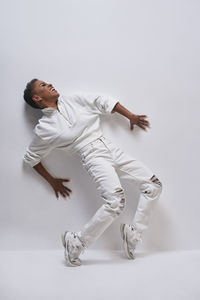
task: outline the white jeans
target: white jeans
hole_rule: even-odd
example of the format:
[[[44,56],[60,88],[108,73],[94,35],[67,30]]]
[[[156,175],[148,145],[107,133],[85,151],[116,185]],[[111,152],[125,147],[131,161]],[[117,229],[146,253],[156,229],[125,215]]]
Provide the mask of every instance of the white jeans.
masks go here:
[[[104,203],[96,212],[91,219],[78,234],[86,247],[90,246],[106,229],[120,214],[124,209],[126,200],[124,195],[124,191],[120,182],[120,178],[130,180],[138,185],[141,192],[137,208],[132,223],[137,227],[140,232],[144,231],[148,226],[154,206],[160,195],[162,188],[162,184],[150,169],[141,162],[124,153],[121,149],[113,144],[109,139],[102,136],[102,137],[88,144],[78,151],[79,156],[80,155],[83,166],[97,185],[97,190],[100,190],[100,195]]]

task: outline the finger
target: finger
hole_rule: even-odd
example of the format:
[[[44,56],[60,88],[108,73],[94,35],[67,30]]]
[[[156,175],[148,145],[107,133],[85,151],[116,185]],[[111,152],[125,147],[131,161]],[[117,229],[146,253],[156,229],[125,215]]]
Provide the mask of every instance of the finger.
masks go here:
[[[132,123],[130,126],[131,131],[132,130],[134,129],[134,125]]]
[[[143,118],[139,118],[141,119],[138,121],[142,122],[149,123],[149,121]]]
[[[141,119],[140,118],[139,123],[148,124],[149,124],[149,121],[144,119]]]
[[[58,197],[58,192],[56,190],[55,192],[57,200],[59,196]]]
[[[65,188],[61,190],[69,196],[72,191],[70,189],[68,190],[69,189],[65,187]]]
[[[149,122],[145,120],[143,120],[145,119],[140,119],[138,123],[147,124]]]
[[[62,186],[64,189],[69,191],[70,193],[72,190],[63,184]]]
[[[67,182],[71,180],[69,179],[61,179],[62,181],[66,181]]]
[[[139,118],[146,118],[148,116],[146,115],[139,115]]]
[[[62,190],[62,192],[67,194],[69,197],[70,192],[66,190]]]
[[[142,120],[141,122],[140,120],[140,123],[146,126],[149,126],[149,122],[147,121]]]
[[[64,192],[62,191],[60,191],[60,193],[65,199],[66,196]]]
[[[67,191],[66,193],[67,197],[70,197],[70,195]]]
[[[149,121],[144,119],[139,119],[139,124],[140,122],[144,124],[149,124]]]
[[[143,126],[144,125],[139,124],[139,127],[145,130],[147,129]]]
[[[69,188],[63,185],[64,190],[68,190],[66,191],[71,192],[73,191]]]

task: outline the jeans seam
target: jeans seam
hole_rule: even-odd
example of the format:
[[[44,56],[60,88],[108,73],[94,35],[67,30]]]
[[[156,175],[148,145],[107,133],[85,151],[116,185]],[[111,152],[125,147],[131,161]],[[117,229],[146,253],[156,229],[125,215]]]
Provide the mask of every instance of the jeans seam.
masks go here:
[[[113,161],[114,161],[114,157],[112,152],[108,145],[107,146],[106,142],[104,142],[100,137],[100,139],[104,145],[111,155]],[[108,143],[109,145],[109,142]]]
[[[128,172],[123,170],[118,167],[117,169],[118,169],[122,172],[126,173],[127,174],[135,179],[136,183],[141,184],[143,183],[141,182],[151,182],[150,178],[144,181],[145,180],[139,180],[139,179]]]

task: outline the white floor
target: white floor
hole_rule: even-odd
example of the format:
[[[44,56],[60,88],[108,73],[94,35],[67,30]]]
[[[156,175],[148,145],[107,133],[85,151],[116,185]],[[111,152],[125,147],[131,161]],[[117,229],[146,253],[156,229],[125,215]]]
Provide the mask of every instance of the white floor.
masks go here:
[[[147,299],[158,300],[200,300],[200,251],[158,252],[151,253],[137,252],[137,256],[135,260],[126,259],[122,251],[107,251],[88,249],[80,257],[82,260],[82,265],[78,267],[68,267],[65,263],[63,250],[51,251],[0,251],[0,300],[38,300],[75,299],[99,300],[108,299],[143,300]]]

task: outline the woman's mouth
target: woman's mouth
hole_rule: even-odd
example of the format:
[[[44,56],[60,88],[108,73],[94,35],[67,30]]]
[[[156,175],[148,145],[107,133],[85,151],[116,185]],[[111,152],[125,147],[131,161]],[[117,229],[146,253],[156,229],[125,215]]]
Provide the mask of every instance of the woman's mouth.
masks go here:
[[[53,92],[58,92],[54,89],[56,88],[51,88],[50,91]]]

